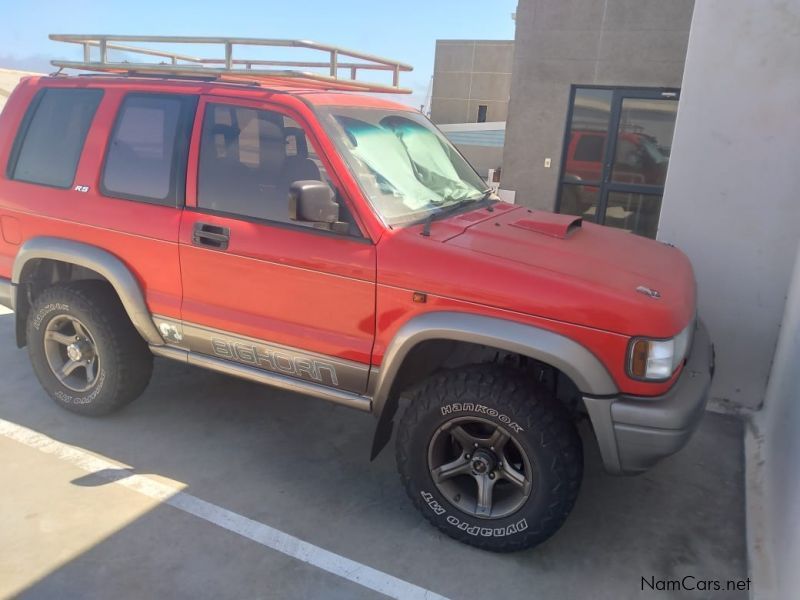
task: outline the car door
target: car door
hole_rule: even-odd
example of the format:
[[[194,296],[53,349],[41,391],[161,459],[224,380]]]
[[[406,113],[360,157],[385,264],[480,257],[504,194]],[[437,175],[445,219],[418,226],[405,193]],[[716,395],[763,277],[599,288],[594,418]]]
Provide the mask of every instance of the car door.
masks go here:
[[[340,187],[325,158],[317,154],[300,116],[285,111],[278,106],[244,100],[202,96],[192,142],[186,210],[182,217],[179,246],[183,289],[181,343],[190,350],[357,393],[365,393],[375,329],[376,252],[373,243],[362,234],[350,215]],[[294,180],[320,180],[331,184],[341,208],[339,225],[332,231],[289,220],[288,189]]]

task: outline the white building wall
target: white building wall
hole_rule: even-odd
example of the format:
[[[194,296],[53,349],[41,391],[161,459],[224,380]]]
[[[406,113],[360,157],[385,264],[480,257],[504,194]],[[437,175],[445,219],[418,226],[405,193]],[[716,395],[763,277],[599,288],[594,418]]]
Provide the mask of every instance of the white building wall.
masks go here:
[[[708,325],[717,349],[717,372],[711,396],[752,407],[762,402],[771,366],[800,231],[800,74],[800,0],[698,0],[695,5],[658,237],[685,250],[694,264],[699,287],[699,310]]]
[[[761,454],[748,458],[762,459],[763,465],[753,465],[761,473],[757,482],[762,489],[747,492],[754,495],[758,504],[750,508],[753,514],[749,515],[751,548],[757,599],[797,597],[800,589],[800,486],[800,368],[800,251],[798,247],[792,284],[787,301],[777,349],[763,409],[755,418],[755,429]]]

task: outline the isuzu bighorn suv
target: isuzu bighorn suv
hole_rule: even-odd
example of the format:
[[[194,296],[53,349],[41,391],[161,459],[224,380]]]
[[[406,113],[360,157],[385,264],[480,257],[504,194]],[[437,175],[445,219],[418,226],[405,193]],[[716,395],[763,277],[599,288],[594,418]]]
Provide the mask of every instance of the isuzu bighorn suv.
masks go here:
[[[58,406],[91,417],[119,409],[141,394],[149,382],[154,355],[312,396],[373,414],[376,420],[371,456],[379,454],[394,433],[399,477],[413,503],[432,524],[458,540],[493,551],[519,550],[543,542],[561,526],[574,504],[582,478],[583,448],[575,423],[588,418],[607,471],[620,474],[640,473],[684,445],[703,413],[713,368],[713,349],[697,314],[693,271],[685,255],[672,246],[565,216],[500,202],[448,140],[418,111],[367,92],[396,90],[401,63],[308,42],[280,42],[326,52],[330,72],[275,70],[274,62],[233,60],[231,48],[275,41],[217,39],[226,48],[225,59],[214,61],[177,56],[162,62],[112,63],[107,55],[119,43],[158,38],[58,36],[84,45],[86,61],[53,64],[109,72],[89,75],[23,78],[0,115],[0,302],[16,311],[16,345],[27,347],[36,377]],[[393,85],[382,86],[358,79],[367,66],[394,73]],[[88,60],[99,45],[100,59]]]

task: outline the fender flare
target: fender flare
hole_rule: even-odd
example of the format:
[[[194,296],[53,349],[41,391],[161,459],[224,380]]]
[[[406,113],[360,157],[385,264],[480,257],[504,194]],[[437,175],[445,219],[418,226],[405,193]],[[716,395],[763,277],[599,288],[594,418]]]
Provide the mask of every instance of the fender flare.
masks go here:
[[[26,264],[35,259],[46,259],[55,260],[91,269],[106,278],[115,290],[134,327],[149,344],[161,346],[164,342],[153,322],[142,291],[135,277],[124,263],[114,255],[98,247],[83,243],[59,238],[42,236],[29,239],[21,247],[14,261],[11,281],[15,287],[19,285]]]
[[[419,343],[429,340],[447,340],[467,342],[484,345],[520,354],[551,365],[570,377],[582,394],[594,396],[610,396],[618,394],[618,390],[609,372],[598,358],[584,346],[560,334],[533,326],[507,320],[457,312],[431,312],[411,319],[401,327],[387,348],[380,370],[373,397],[373,413],[378,419],[373,441],[371,457],[375,458],[389,440],[401,390],[393,389],[393,383],[406,357]]]

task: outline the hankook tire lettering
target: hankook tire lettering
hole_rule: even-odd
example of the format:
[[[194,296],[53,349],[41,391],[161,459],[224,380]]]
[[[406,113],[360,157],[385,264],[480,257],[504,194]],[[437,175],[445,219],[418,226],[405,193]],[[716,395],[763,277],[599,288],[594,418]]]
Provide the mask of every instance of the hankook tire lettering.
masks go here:
[[[525,430],[520,425],[512,420],[509,416],[500,413],[496,410],[483,405],[469,402],[463,403],[454,403],[447,405],[441,407],[441,414],[444,416],[456,412],[473,412],[483,414],[497,419],[516,433],[519,433]]]

